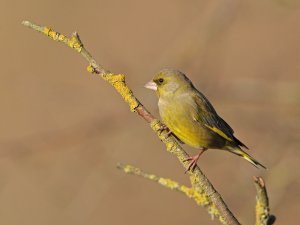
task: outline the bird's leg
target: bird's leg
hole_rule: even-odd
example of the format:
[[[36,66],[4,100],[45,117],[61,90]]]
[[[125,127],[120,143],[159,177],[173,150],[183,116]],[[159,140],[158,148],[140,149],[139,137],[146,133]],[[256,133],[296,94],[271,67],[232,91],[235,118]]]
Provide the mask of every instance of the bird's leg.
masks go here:
[[[204,147],[202,148],[201,148],[199,153],[196,155],[189,157],[183,161],[190,161],[190,162],[187,169],[186,169],[185,173],[189,171],[193,171],[197,165],[197,162],[200,157],[200,156],[208,149]]]
[[[167,136],[169,136],[173,133],[172,132],[165,124],[162,124],[160,128],[158,130],[161,134],[164,130],[165,131],[167,132]]]
[[[164,131],[168,132],[166,133],[167,137],[170,137],[168,136],[173,135],[179,143],[184,144],[184,142],[179,139],[165,124],[162,124],[160,128],[157,130],[161,133],[160,134]]]

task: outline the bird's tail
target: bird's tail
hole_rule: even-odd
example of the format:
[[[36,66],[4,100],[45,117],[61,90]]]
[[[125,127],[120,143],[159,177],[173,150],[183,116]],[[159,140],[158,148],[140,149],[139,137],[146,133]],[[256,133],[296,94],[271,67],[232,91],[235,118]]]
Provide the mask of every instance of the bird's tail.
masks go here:
[[[266,169],[266,167],[260,163],[255,159],[247,153],[245,152],[241,149],[237,147],[228,147],[229,150],[233,153],[239,156],[240,156],[249,162],[253,165],[258,168],[259,166],[265,169]]]

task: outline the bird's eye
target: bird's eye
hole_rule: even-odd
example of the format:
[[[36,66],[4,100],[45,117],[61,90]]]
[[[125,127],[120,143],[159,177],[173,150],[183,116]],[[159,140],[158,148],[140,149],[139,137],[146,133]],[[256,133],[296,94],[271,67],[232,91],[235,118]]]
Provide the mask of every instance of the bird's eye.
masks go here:
[[[165,79],[161,78],[157,81],[161,84],[165,81],[163,80]]]

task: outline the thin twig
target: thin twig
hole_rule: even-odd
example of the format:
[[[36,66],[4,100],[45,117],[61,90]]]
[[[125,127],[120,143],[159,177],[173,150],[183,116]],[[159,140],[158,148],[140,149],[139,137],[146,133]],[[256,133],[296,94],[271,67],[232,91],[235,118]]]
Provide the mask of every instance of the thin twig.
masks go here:
[[[168,178],[164,178],[156,175],[147,173],[141,170],[141,169],[128,164],[124,165],[125,164],[118,164],[117,167],[126,173],[139,176],[155,182],[169,189],[178,191],[184,194],[189,198],[195,201],[197,205],[202,206],[207,208],[209,213],[211,214],[212,218],[215,216],[214,212],[215,210],[214,205],[210,204],[210,201],[205,193],[201,192],[198,192],[195,188],[191,188],[181,184],[175,181]]]
[[[271,225],[275,223],[276,217],[275,216],[270,214],[269,203],[269,201],[265,184],[264,180],[260,177],[254,177],[254,182],[256,189],[257,193],[256,202],[256,221],[255,225]]]
[[[125,76],[122,74],[114,74],[105,69],[94,60],[90,53],[86,50],[77,33],[75,33],[69,38],[66,36],[57,32],[50,28],[34,24],[28,21],[24,21],[22,24],[44,34],[53,40],[64,43],[78,52],[87,60],[89,64],[87,70],[92,73],[100,75],[105,80],[109,82],[120,94],[129,105],[131,111],[135,112],[147,121],[160,139],[165,143],[167,150],[175,155],[179,160],[186,170],[189,164],[185,160],[188,156],[181,146],[179,145],[173,137],[167,135],[167,132],[161,132],[162,124],[153,116],[147,110],[135,97],[125,82]],[[223,200],[220,194],[215,190],[213,186],[197,165],[194,171],[190,171],[188,172],[193,189],[197,192],[203,194],[207,200],[207,204],[212,209],[210,213],[215,217],[219,219],[221,223],[231,225],[238,225],[240,224],[229,209]]]

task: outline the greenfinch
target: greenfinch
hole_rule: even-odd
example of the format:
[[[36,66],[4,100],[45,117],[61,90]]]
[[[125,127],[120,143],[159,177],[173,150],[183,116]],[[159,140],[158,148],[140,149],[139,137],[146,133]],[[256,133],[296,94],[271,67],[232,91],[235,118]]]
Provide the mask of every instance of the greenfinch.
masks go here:
[[[244,151],[241,149],[248,147],[234,136],[234,131],[218,114],[206,97],[199,91],[195,87],[185,74],[177,70],[165,69],[157,73],[152,80],[145,85],[146,88],[155,90],[159,98],[158,103],[159,113],[163,123],[164,123],[172,134],[182,142],[192,147],[199,149],[201,151],[196,155],[185,159],[190,162],[187,170],[193,170],[196,166],[198,160],[201,154],[208,149],[219,149],[231,152],[245,159],[256,167],[260,166],[264,168],[267,168],[260,163]]]

